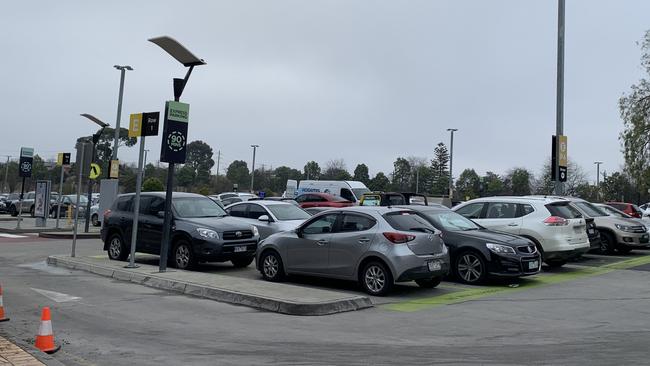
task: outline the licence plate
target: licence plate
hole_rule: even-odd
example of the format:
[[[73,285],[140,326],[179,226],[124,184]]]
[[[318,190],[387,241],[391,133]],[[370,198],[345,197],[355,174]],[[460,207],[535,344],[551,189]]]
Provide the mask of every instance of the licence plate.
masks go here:
[[[528,262],[528,269],[537,269],[539,266],[539,262],[537,261],[530,261],[532,262]]]
[[[247,251],[247,246],[238,246],[234,247],[234,252],[236,253],[240,252],[244,252]]]
[[[441,270],[441,263],[438,261],[431,261],[427,263],[429,271],[436,271]]]
[[[595,230],[590,228],[588,231],[589,234],[595,234]]]

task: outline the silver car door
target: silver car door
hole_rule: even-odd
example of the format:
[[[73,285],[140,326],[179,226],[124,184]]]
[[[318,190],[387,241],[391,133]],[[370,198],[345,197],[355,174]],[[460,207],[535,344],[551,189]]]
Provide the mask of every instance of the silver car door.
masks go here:
[[[369,216],[360,214],[348,214],[346,213],[341,215],[341,220],[337,230],[332,234],[330,239],[329,260],[328,273],[333,275],[351,277],[355,277],[355,267],[359,260],[371,245],[376,233],[376,220]]]
[[[338,215],[337,213],[332,213],[315,218],[298,230],[296,236],[291,238],[287,239],[287,271],[292,272],[311,273],[326,274],[329,261],[329,245]]]

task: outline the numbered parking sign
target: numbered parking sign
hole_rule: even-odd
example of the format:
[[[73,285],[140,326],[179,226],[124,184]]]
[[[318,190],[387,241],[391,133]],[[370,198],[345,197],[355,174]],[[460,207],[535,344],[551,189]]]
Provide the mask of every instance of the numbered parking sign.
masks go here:
[[[32,173],[33,162],[34,150],[33,148],[22,147],[20,152],[19,169],[19,177],[31,177]]]
[[[170,163],[185,163],[186,157],[187,134],[189,118],[189,104],[172,101],[167,101],[165,109],[164,124],[162,138],[160,161]]]

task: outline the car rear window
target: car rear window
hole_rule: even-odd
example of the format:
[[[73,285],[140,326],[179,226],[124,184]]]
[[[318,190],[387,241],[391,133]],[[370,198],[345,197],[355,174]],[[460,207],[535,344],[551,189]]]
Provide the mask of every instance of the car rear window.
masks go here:
[[[582,214],[575,208],[570,205],[569,202],[557,202],[555,203],[547,204],[546,207],[548,209],[552,216],[556,216],[568,219],[582,218]]]
[[[403,231],[408,231],[425,232],[434,233],[435,229],[427,220],[412,211],[399,211],[395,212],[390,212],[383,215],[383,218],[387,221],[390,226],[396,230]]]
[[[380,196],[376,195],[365,195],[361,204],[363,206],[379,206],[380,204]]]

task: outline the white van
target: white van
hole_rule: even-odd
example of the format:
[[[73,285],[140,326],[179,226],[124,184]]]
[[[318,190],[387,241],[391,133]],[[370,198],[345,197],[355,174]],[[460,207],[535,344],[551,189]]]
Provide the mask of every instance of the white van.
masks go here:
[[[314,180],[303,180],[299,182],[295,180],[287,180],[287,187],[284,195],[285,197],[294,198],[302,194],[312,192],[328,193],[345,199],[357,203],[363,194],[371,191],[362,182],[356,181],[336,181]]]

